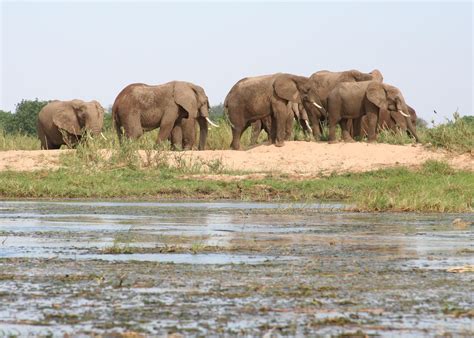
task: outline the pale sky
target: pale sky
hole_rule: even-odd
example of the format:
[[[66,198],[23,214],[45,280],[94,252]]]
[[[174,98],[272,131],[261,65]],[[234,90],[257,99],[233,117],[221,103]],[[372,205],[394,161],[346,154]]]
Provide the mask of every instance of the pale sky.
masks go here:
[[[277,3],[259,2],[231,3],[202,2],[184,3],[98,1],[80,2],[33,2],[3,1],[1,5],[1,69],[0,110],[12,110],[21,99],[96,99],[106,107],[112,104],[116,96],[125,85],[136,82],[159,84],[174,80],[192,81],[204,88],[212,105],[222,102],[234,83],[244,77],[280,72],[286,72],[306,76],[323,69],[336,71],[354,69],[368,72],[375,68],[382,70],[386,83],[397,86],[422,118],[441,122],[458,108],[461,115],[473,115],[473,2],[306,2],[302,3],[284,2]],[[432,110],[437,111],[441,116],[435,117]]]

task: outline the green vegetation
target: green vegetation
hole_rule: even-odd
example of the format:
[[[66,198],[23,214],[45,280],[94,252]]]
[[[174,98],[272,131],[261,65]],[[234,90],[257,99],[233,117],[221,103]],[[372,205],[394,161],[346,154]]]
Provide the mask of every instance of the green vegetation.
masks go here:
[[[474,147],[474,116],[465,116],[461,118],[458,113],[453,113],[454,120],[448,120],[446,124],[441,124],[432,128],[424,130],[424,141],[436,147],[458,152],[468,152],[473,153]]]
[[[36,118],[38,113],[47,102],[37,100],[23,100],[17,105],[15,114],[0,111],[0,150],[36,150],[40,148],[40,143],[36,136]],[[460,117],[458,113],[453,113],[453,120],[427,129],[427,122],[419,118],[417,131],[422,143],[426,145],[462,153],[474,151],[474,116],[468,116]],[[208,148],[213,150],[224,149],[229,149],[232,137],[230,125],[224,113],[223,103],[212,107],[210,113],[211,118],[220,124],[220,128],[210,128],[208,139]],[[112,119],[109,107],[104,117],[104,134],[108,140],[94,141],[100,147],[109,149],[115,147],[117,142],[116,135],[112,125]],[[378,142],[392,144],[409,144],[415,141],[405,133],[398,133],[390,131],[381,131],[378,136]],[[143,134],[139,144],[148,148],[158,148],[155,144],[157,136],[157,130]],[[294,135],[296,140],[306,140],[307,138],[300,127],[295,124]],[[242,137],[241,143],[244,148],[250,145],[250,128],[248,128]],[[263,130],[258,141],[262,142],[267,139],[266,133]],[[326,129],[323,133],[323,140],[327,140],[327,132]]]
[[[36,99],[34,100],[23,100],[16,105],[15,113],[13,114],[9,112],[0,111],[0,129],[3,130],[4,134],[18,134],[36,137],[36,126],[37,116],[39,112],[49,101],[40,101]]]
[[[192,176],[198,173],[207,172],[224,175],[239,175],[239,173],[226,171],[221,161],[188,160],[184,152],[164,152],[170,148],[168,143],[156,145],[157,131],[147,133],[137,141],[125,141],[120,145],[111,125],[111,115],[106,113],[105,138],[86,136],[75,152],[61,154],[62,168],[56,171],[18,172],[0,172],[0,198],[97,198],[184,199],[227,199],[269,201],[335,201],[347,203],[352,208],[363,211],[385,211],[389,210],[446,212],[469,211],[473,210],[474,178],[471,172],[454,170],[442,162],[428,161],[421,169],[411,170],[404,168],[389,169],[357,174],[353,173],[303,180],[290,179],[284,175],[267,175],[264,179],[231,180],[208,180]],[[18,150],[39,149],[39,142],[34,135],[32,124],[24,121],[33,118],[46,102],[36,101],[21,101],[14,114],[0,112],[0,150],[14,149]],[[472,152],[474,139],[474,116],[461,117],[454,113],[454,120],[431,128],[418,127],[420,138],[429,145],[463,153]],[[210,129],[208,143],[210,149],[227,149],[231,140],[230,127],[221,105],[212,108],[212,116],[222,127]],[[379,141],[394,144],[404,144],[414,142],[408,135],[384,131],[379,134]],[[251,130],[247,130],[242,139],[243,146],[248,146]],[[303,140],[304,136],[300,128],[294,127],[297,139]],[[260,139],[264,140],[267,136],[262,132]]]
[[[88,168],[75,166],[52,171],[24,172],[0,172],[0,197],[5,198],[124,198],[157,199],[224,199],[267,201],[337,201],[347,203],[354,209],[364,211],[406,211],[451,212],[473,211],[474,179],[472,172],[456,171],[443,162],[428,161],[420,170],[401,168],[381,170],[365,173],[353,173],[306,180],[294,180],[279,176],[268,175],[264,178],[230,182],[193,178],[191,174],[183,175],[189,167],[174,169],[167,167],[162,164],[152,166],[146,170],[139,170],[127,165],[99,169],[92,165]]]

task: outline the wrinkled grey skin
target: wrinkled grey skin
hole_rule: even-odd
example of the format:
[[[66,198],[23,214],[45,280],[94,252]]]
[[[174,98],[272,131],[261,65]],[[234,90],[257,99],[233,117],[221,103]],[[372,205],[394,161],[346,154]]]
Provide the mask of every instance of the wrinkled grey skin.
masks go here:
[[[383,111],[379,116],[377,126],[377,130],[390,130],[395,132],[398,131],[407,131],[408,134],[411,135],[407,124],[407,120],[400,115],[402,114],[396,114],[395,112]],[[354,120],[353,127],[351,130],[352,125],[348,127],[350,133],[353,138],[359,137],[366,137],[368,134],[368,123],[367,116],[363,115],[360,120]],[[407,105],[410,118],[413,128],[416,132],[417,115],[415,110],[411,106]]]
[[[271,119],[271,141],[277,146],[283,146],[286,135],[286,127],[288,123],[288,119],[293,117],[289,112],[288,103],[293,103],[302,104],[307,111],[311,111],[316,108],[314,104],[320,105],[320,101],[313,83],[308,78],[290,74],[278,73],[276,74],[255,77],[245,78],[237,82],[232,88],[225,99],[224,106],[231,124],[233,137],[231,148],[235,150],[240,150],[240,139],[242,134],[251,124],[251,123],[269,116]]]
[[[309,122],[307,114],[302,104],[293,103],[289,102],[288,105],[288,114],[289,114],[285,128],[285,140],[287,141],[291,140],[292,136],[293,128],[293,123],[295,119],[301,126],[305,134],[311,133],[310,129],[308,128]],[[258,138],[262,130],[266,132],[268,136],[268,140],[270,140],[271,126],[271,116],[266,116],[268,117],[256,121],[251,124],[251,132],[250,145],[254,145],[257,144]]]
[[[112,110],[112,118],[120,140],[123,135],[134,140],[141,136],[144,132],[159,128],[157,144],[171,137],[177,146],[182,145],[183,135],[182,119],[190,118],[189,124],[197,120],[201,128],[200,136],[200,143],[203,149],[207,138],[208,125],[205,118],[209,116],[209,106],[208,99],[202,88],[192,83],[180,81],[174,81],[154,86],[138,83],[127,86],[120,92],[115,101]],[[184,123],[185,134],[188,135],[187,122]]]
[[[54,100],[47,104],[38,114],[37,127],[37,131],[41,144],[41,149],[58,149],[64,144],[71,148],[76,146],[86,131],[90,131],[91,135],[99,135],[103,126],[104,108],[96,101],[86,102],[76,99],[69,101],[64,101]]]
[[[335,129],[338,122],[341,127],[343,140],[347,142],[353,141],[348,128],[347,121],[360,119],[366,114],[368,128],[367,126],[368,141],[373,143],[376,139],[376,133],[379,117],[388,114],[400,121],[397,125],[401,126],[403,119],[407,129],[415,138],[417,142],[419,141],[416,131],[412,123],[407,105],[399,89],[393,86],[375,81],[366,81],[362,82],[352,82],[341,83],[332,90],[327,99],[328,109],[329,143],[336,143]]]
[[[372,81],[383,82],[383,75],[379,70],[375,69],[369,73],[364,73],[357,70],[350,70],[337,72],[333,72],[325,70],[314,73],[309,77],[315,84],[317,86],[318,94],[321,100],[324,110],[313,110],[313,113],[308,115],[311,125],[313,131],[313,135],[316,141],[320,140],[322,132],[321,122],[326,120],[326,113],[328,108],[327,101],[330,92],[339,84],[345,82],[351,82]]]
[[[197,136],[196,135],[196,126],[199,126],[199,143],[198,150],[205,150],[208,133],[208,123],[206,119],[209,115],[210,105],[206,94],[205,93],[203,88],[199,86],[195,86],[194,89],[196,91],[198,99],[201,99],[199,111],[197,115],[191,114],[186,118],[183,118],[176,123],[171,132],[170,141],[174,149],[192,150],[195,144]]]

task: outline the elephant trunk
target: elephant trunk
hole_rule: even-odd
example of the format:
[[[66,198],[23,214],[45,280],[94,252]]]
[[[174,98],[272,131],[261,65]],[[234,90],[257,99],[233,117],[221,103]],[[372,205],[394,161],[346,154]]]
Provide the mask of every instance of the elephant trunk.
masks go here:
[[[414,137],[417,143],[420,143],[420,141],[416,132],[416,130],[410,118],[406,118],[407,122],[407,127],[412,136]]]
[[[198,116],[197,121],[199,125],[200,132],[199,141],[199,150],[205,150],[207,141],[208,129],[208,122],[206,117],[199,117]]]

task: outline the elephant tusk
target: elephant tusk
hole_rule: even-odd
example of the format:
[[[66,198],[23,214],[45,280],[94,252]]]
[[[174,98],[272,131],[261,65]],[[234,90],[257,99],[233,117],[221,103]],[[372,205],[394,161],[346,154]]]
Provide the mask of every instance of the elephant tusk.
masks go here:
[[[410,115],[406,114],[401,110],[398,110],[399,113],[405,117],[410,117]]]
[[[307,127],[310,132],[311,133],[312,133],[312,129],[309,124],[308,120],[305,120],[305,123]]]
[[[219,127],[219,125],[218,125],[213,122],[207,117],[206,118],[207,122],[213,126],[215,127]]]
[[[319,105],[315,102],[312,102],[314,106],[315,105],[317,108],[322,109],[323,107]]]
[[[103,139],[106,140],[107,140],[107,139],[103,133],[101,132],[100,134]]]

